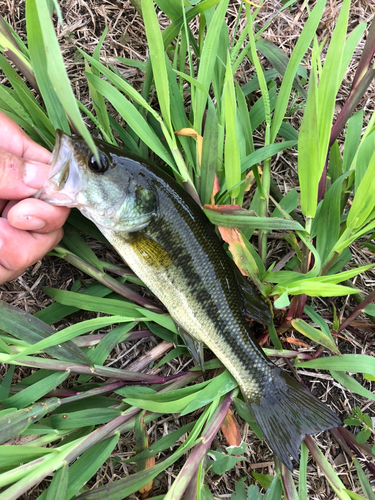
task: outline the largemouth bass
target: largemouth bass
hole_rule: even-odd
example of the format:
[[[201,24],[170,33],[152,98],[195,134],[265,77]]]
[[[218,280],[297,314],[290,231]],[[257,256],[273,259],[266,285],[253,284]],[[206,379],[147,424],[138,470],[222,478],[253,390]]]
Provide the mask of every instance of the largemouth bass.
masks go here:
[[[135,157],[125,157],[123,150],[96,140],[100,158],[98,163],[84,141],[58,131],[50,175],[40,194],[41,199],[52,204],[78,208],[85,216],[92,220],[125,261],[146,285],[164,304],[184,337],[192,340],[191,349],[197,352],[203,343],[211,349],[237,381],[244,398],[273,451],[289,469],[293,469],[290,455],[298,461],[299,449],[304,436],[339,426],[341,421],[330,409],[269,360],[258,344],[245,318],[247,311],[260,322],[268,323],[271,318],[269,307],[241,274],[226,253],[212,226],[201,209],[177,182],[157,167]]]

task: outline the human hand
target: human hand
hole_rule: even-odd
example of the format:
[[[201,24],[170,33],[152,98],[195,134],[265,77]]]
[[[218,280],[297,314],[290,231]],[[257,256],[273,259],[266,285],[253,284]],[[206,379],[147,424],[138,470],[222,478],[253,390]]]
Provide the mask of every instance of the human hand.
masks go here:
[[[65,207],[55,207],[37,199],[28,198],[37,192],[41,188],[48,176],[51,155],[48,151],[31,140],[21,128],[5,114],[0,111],[0,284],[16,278],[24,272],[26,268],[39,260],[59,242],[63,235],[62,227],[69,213],[69,209]]]

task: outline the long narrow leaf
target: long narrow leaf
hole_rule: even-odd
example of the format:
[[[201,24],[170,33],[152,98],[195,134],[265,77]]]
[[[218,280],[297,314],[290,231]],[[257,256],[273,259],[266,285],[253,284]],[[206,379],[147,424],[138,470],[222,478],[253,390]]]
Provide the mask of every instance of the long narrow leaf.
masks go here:
[[[90,73],[86,73],[87,78],[103,96],[109,100],[140,138],[153,151],[168,164],[172,167],[174,166],[173,161],[155,133],[134,105],[127,99],[114,87],[102,79]]]
[[[206,89],[208,89],[212,79],[214,66],[217,53],[221,28],[228,5],[228,0],[221,0],[210,23],[205,40],[204,46],[202,51],[200,63],[197,77],[197,81]],[[196,90],[196,98],[194,104],[194,128],[200,135],[202,128],[202,121],[208,97],[207,94],[198,88]]]
[[[327,0],[319,0],[312,11],[302,31],[294,48],[287,67],[280,90],[272,122],[271,131],[271,142],[274,142],[275,139],[285,115],[289,99],[290,92],[299,65],[315,33],[322,16],[326,1]]]
[[[40,320],[26,313],[15,307],[0,301],[0,307],[1,311],[0,320],[0,328],[14,336],[32,345],[49,338],[56,332],[53,328]],[[46,352],[58,359],[65,360],[90,365],[91,363],[88,357],[76,346],[71,342],[58,343],[53,347],[49,348]]]
[[[38,16],[40,28],[43,38],[44,44],[43,51],[47,65],[47,72],[55,92],[58,99],[79,133],[87,143],[93,152],[97,153],[96,147],[91,136],[84,123],[78,108],[65,67],[56,36],[48,8],[45,0],[35,0],[35,6]],[[42,71],[45,71],[45,66]],[[57,105],[55,100],[54,105]]]
[[[161,111],[165,125],[170,135],[173,135],[171,120],[170,102],[168,78],[165,60],[164,46],[158,20],[154,7],[153,0],[142,0],[142,13],[144,21],[147,39],[149,44],[150,58],[153,70],[154,80]]]
[[[304,116],[299,133],[298,144],[298,172],[301,194],[301,208],[302,212],[306,217],[313,218],[315,215],[317,205],[318,187],[323,168],[319,163],[320,155],[319,151],[320,147],[318,123],[317,77],[315,60],[310,75],[309,89]]]

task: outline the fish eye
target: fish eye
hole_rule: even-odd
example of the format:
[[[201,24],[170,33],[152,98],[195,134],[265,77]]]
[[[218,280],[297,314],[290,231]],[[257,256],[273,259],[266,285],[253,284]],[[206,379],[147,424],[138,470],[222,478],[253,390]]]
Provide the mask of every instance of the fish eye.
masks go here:
[[[88,161],[88,166],[90,170],[94,173],[104,173],[109,167],[109,162],[107,156],[101,152],[99,152],[99,163],[97,160],[94,155],[91,155]]]

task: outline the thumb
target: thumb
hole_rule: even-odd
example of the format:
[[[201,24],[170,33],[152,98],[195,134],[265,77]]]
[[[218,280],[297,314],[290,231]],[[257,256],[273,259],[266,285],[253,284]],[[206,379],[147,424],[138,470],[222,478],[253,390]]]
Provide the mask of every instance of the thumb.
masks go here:
[[[0,199],[9,200],[19,200],[33,195],[37,190],[41,188],[48,176],[49,169],[49,165],[33,161],[23,159],[4,151],[0,151]]]

